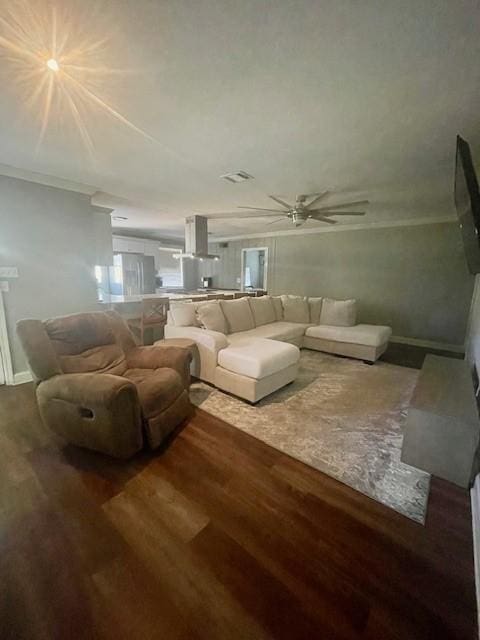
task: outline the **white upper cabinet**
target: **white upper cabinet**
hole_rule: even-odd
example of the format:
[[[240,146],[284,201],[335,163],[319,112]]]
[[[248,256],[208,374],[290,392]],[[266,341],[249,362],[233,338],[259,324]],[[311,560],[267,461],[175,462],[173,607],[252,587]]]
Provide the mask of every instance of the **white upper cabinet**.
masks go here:
[[[144,253],[145,245],[145,241],[140,239],[123,237],[123,238],[113,236],[113,248],[114,252]]]

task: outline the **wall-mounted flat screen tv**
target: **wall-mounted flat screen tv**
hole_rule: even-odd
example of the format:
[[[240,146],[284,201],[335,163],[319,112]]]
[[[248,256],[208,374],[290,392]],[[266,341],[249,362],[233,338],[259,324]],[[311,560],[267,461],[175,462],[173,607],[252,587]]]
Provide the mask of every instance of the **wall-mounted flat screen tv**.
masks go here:
[[[457,135],[455,182],[454,198],[465,250],[466,258],[469,269],[472,274],[480,273],[480,196],[478,182],[469,145],[463,138]]]

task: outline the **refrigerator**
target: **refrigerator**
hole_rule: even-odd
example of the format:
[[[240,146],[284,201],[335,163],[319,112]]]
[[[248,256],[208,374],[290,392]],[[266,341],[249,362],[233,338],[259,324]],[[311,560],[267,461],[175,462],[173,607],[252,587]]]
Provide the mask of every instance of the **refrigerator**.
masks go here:
[[[109,273],[109,293],[115,295],[122,295],[126,296],[155,293],[156,290],[154,257],[136,253],[115,253],[113,257],[113,266],[108,267]]]

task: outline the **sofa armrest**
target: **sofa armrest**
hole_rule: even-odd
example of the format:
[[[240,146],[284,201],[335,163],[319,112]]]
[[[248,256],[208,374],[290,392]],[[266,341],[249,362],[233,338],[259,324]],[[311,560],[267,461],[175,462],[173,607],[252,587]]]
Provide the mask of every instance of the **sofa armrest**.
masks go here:
[[[180,347],[165,345],[160,345],[156,346],[150,346],[138,347],[127,352],[127,364],[129,368],[153,369],[162,368],[170,368],[176,370],[182,378],[185,388],[188,389],[190,378],[190,363],[192,359],[192,354],[187,350]]]
[[[42,419],[47,426],[73,444],[100,451],[119,458],[128,458],[139,450],[143,443],[141,411],[136,386],[125,378],[109,374],[89,373],[77,373],[56,375],[40,383],[36,390],[39,408]]]
[[[200,361],[200,368],[198,373],[198,377],[203,380],[214,383],[215,379],[215,371],[218,359],[218,352],[229,345],[227,337],[222,333],[190,326],[188,327],[178,327],[170,325],[166,325],[165,330],[165,338],[187,338],[193,340],[197,345]]]

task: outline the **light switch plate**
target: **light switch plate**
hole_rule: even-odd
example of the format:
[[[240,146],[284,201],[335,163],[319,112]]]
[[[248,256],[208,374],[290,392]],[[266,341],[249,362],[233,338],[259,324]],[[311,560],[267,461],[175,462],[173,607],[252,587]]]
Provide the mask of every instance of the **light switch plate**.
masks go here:
[[[0,281],[0,291],[3,292],[9,292],[9,285],[8,281]]]
[[[5,266],[7,267],[0,267],[0,277],[5,278],[18,278],[18,268],[16,267],[9,267]]]

